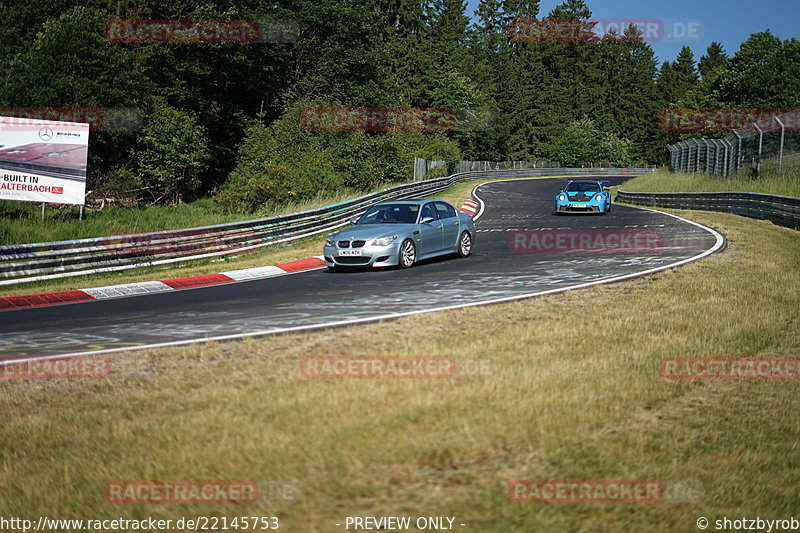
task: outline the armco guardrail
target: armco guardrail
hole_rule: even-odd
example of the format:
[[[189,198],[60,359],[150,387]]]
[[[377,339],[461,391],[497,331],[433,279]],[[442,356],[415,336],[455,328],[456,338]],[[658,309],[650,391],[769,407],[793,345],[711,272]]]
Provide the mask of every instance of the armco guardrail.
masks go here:
[[[727,212],[748,217],[769,220],[777,224],[790,227],[800,227],[800,198],[757,193],[737,192],[697,193],[637,193],[618,191],[617,200],[623,202],[644,206]]]
[[[559,168],[555,169],[528,169],[466,172],[397,186],[359,197],[349,201],[299,213],[225,224],[184,229],[53,242],[0,246],[0,285],[5,285],[94,273],[116,271],[226,255],[246,253],[263,247],[316,235],[348,224],[350,220],[364,212],[369,206],[380,201],[421,198],[443,190],[458,182],[480,179],[498,179],[531,176],[564,175],[634,175],[652,171],[652,169],[618,169],[611,168],[595,169]]]

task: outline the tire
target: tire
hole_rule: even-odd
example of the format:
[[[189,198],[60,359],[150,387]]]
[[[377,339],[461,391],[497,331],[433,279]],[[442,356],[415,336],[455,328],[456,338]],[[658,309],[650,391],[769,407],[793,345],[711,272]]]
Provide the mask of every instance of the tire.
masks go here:
[[[337,266],[327,266],[328,271],[331,272],[342,272],[342,268],[341,268]]]
[[[401,268],[407,269],[412,267],[416,261],[416,249],[415,245],[411,239],[405,239],[401,245],[398,254],[398,263]]]
[[[463,258],[468,257],[471,253],[472,243],[472,239],[471,235],[468,231],[464,231],[459,238],[458,244],[457,251],[458,256]]]

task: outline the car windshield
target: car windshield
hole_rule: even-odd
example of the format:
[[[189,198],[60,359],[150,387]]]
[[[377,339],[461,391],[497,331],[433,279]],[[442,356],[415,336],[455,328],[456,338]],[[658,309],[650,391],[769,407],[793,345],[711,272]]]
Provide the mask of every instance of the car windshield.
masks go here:
[[[567,185],[566,190],[568,192],[575,192],[590,193],[601,192],[598,183],[586,182],[572,182]]]
[[[418,205],[408,204],[382,204],[371,207],[365,214],[361,216],[357,223],[358,225],[367,224],[385,224],[389,223],[410,224],[415,223],[419,207]]]

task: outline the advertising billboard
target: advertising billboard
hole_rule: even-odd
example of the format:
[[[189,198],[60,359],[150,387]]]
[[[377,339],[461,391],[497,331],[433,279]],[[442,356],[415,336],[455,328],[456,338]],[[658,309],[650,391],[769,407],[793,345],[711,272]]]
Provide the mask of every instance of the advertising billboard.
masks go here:
[[[83,205],[85,197],[89,128],[90,124],[0,116],[0,200],[9,200]]]

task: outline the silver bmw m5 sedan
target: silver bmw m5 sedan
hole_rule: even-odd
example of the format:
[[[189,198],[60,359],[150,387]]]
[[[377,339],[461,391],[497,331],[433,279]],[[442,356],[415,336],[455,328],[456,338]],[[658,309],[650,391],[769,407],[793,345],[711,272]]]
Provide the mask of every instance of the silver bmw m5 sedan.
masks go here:
[[[410,269],[417,261],[440,255],[453,254],[463,257],[470,255],[475,238],[475,227],[471,216],[454,208],[451,204],[440,200],[415,200],[391,201],[376,204],[370,208],[349,227],[327,238],[323,250],[326,266],[333,271],[353,266],[370,267],[399,266]]]

